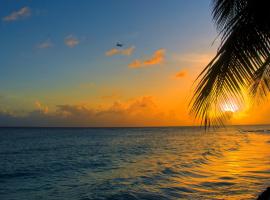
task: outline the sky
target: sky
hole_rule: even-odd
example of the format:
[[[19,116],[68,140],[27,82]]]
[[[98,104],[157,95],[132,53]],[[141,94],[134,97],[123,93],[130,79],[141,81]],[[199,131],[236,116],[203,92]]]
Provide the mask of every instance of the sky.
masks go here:
[[[2,0],[0,4],[0,52],[0,71],[1,75],[0,84],[0,126],[141,126],[167,126],[196,125],[197,123],[188,113],[188,104],[194,88],[193,82],[199,73],[214,56],[219,44],[216,31],[211,16],[211,4],[210,0],[199,1],[195,0],[172,0],[168,1],[160,0],[118,0],[114,1],[102,0],[93,0],[89,1],[79,0],[52,1],[32,0]],[[231,123],[268,123],[267,118],[270,107],[266,104],[256,116],[252,118],[248,117],[256,112],[249,107],[235,116]]]

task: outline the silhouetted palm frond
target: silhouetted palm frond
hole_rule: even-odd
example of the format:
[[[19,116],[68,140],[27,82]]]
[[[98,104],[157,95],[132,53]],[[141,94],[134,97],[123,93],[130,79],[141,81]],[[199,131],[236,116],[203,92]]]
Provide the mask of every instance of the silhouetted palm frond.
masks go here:
[[[206,126],[214,124],[221,124],[227,117],[228,113],[224,112],[221,105],[224,104],[231,106],[235,104],[241,106],[244,101],[243,91],[252,85],[251,90],[254,95],[261,97],[266,95],[270,90],[270,28],[270,18],[267,7],[267,0],[213,0],[213,18],[217,25],[217,28],[221,35],[221,44],[216,55],[199,76],[197,79],[198,83],[193,97],[191,101],[191,112],[196,118],[200,118],[202,123]]]

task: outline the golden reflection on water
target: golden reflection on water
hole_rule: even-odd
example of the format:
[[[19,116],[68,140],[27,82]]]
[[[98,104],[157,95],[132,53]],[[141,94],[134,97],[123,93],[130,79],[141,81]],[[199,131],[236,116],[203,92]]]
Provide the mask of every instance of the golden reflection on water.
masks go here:
[[[269,158],[270,152],[269,135],[263,134],[258,134],[250,133],[246,136],[248,141],[240,143],[238,149],[229,149],[228,151],[224,151],[222,157],[213,159],[212,162],[207,165],[202,165],[201,167],[203,171],[207,172],[211,172],[212,176],[208,177],[203,181],[212,182],[225,184],[231,185],[226,189],[234,190],[235,186],[239,186],[239,188],[243,190],[241,194],[235,193],[233,198],[231,195],[229,199],[251,199],[256,197],[250,194],[245,194],[244,190],[254,191],[253,193],[255,194],[259,192],[257,187],[254,187],[255,184],[262,184],[259,180],[269,179],[270,165]],[[225,195],[216,195],[216,198],[223,199],[227,199]],[[202,180],[195,180],[199,182]]]
[[[202,134],[200,138],[186,136],[183,141],[175,136],[168,139],[169,148],[167,153],[162,152],[158,155],[150,157],[143,161],[151,165],[155,165],[156,171],[152,174],[160,174],[162,177],[168,175],[168,181],[161,180],[159,183],[164,184],[163,187],[170,188],[174,188],[175,192],[186,194],[183,198],[200,199],[230,199],[234,200],[245,199],[253,199],[268,185],[265,185],[266,180],[270,181],[270,161],[269,157],[270,153],[270,136],[266,134],[246,133],[229,133],[226,132],[217,134]],[[174,151],[169,150],[174,149]]]
[[[164,134],[147,134],[134,140],[130,138],[124,142],[130,141],[127,148],[122,150],[124,155],[128,149],[134,155],[126,157],[113,159],[118,159],[119,167],[112,170],[108,171],[106,176],[109,180],[113,180],[113,184],[119,184],[119,188],[127,187],[129,191],[146,191],[153,194],[158,194],[169,199],[223,199],[240,200],[255,199],[264,188],[270,185],[270,135],[261,133],[241,133],[235,130],[229,131],[222,131],[211,133],[200,133],[191,131],[186,133],[179,133],[176,129],[173,133],[164,131]],[[118,151],[117,156],[121,155]]]

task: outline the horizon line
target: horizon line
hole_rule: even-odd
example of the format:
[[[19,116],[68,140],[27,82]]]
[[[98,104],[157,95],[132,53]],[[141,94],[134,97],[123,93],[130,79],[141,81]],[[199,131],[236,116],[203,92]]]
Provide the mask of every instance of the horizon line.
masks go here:
[[[7,128],[55,128],[62,129],[66,128],[75,129],[92,129],[90,128],[96,129],[100,129],[104,128],[104,129],[123,128],[179,128],[183,127],[190,128],[194,127],[199,128],[206,128],[202,125],[179,125],[175,126],[0,126],[0,129]],[[238,126],[269,126],[270,124],[231,124],[229,125],[223,125],[218,127],[212,126],[215,128],[220,128]]]

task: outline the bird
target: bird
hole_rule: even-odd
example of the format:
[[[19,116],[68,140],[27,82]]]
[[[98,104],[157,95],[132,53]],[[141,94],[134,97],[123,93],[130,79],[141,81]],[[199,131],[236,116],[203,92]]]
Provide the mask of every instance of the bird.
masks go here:
[[[123,44],[118,42],[116,44],[117,47],[123,47]]]

